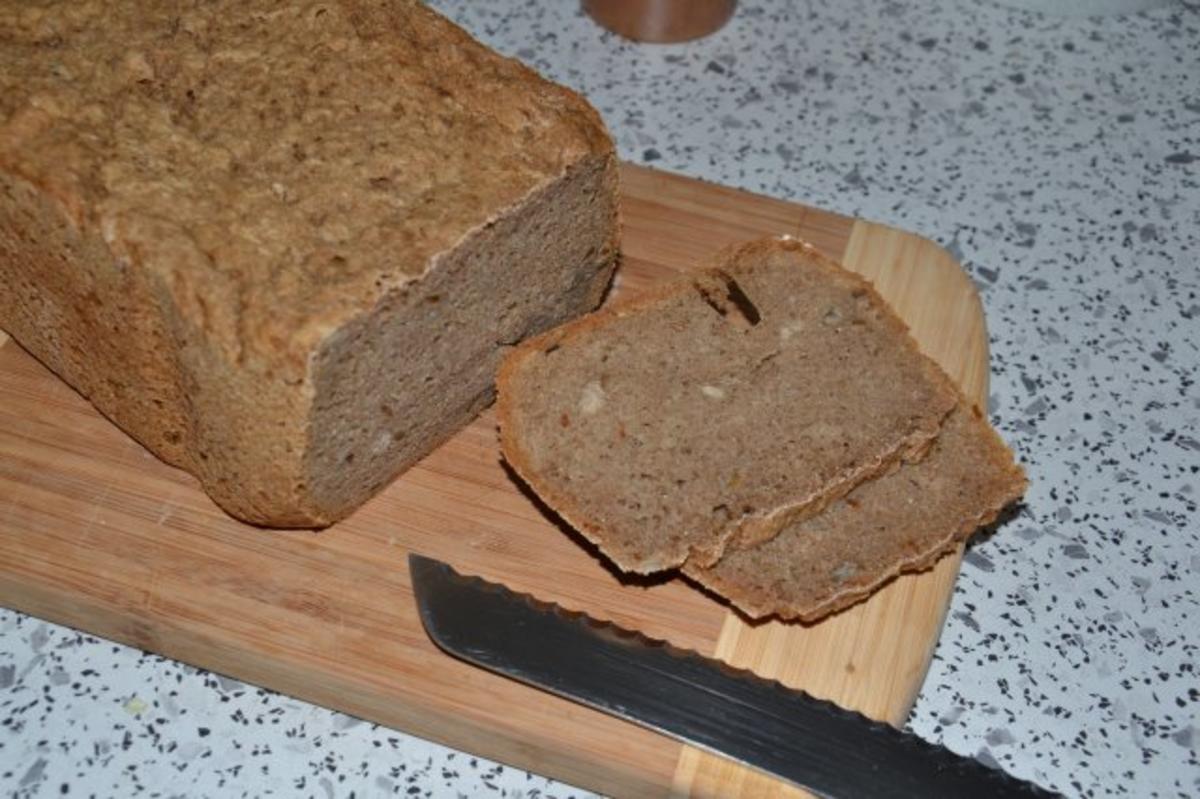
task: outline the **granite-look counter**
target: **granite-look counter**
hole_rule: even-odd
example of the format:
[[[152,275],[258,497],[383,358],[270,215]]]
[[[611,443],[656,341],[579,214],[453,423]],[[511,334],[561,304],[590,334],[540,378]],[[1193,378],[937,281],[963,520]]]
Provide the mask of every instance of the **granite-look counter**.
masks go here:
[[[600,31],[569,2],[436,0],[441,8],[486,42],[582,92],[601,110],[627,160],[900,226],[940,242],[962,261],[980,287],[992,339],[991,419],[1028,467],[1032,485],[1018,517],[969,548],[949,618],[909,727],[921,735],[1072,796],[1184,796],[1200,794],[1200,530],[1196,510],[1200,465],[1200,24],[1200,7],[1181,1],[1133,16],[1054,17],[967,0],[744,1],[732,22],[714,37],[678,46],[638,46]],[[581,796],[586,792],[9,611],[0,611],[0,790],[16,796]]]

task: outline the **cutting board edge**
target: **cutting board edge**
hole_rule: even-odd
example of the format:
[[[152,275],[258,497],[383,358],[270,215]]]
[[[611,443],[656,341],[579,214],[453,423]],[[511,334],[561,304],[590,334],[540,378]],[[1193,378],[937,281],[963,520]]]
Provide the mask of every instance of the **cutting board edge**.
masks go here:
[[[922,243],[932,256],[939,259],[947,273],[956,275],[971,298],[973,316],[978,326],[978,338],[974,345],[978,351],[976,356],[984,367],[975,376],[967,375],[956,380],[966,396],[986,412],[989,404],[990,380],[990,339],[982,297],[977,286],[956,257],[946,248],[931,238],[893,226],[860,218],[855,220],[846,249],[848,254],[853,251],[858,239],[877,231],[885,231],[888,235],[904,237]],[[924,662],[920,670],[920,679],[904,705],[889,721],[899,727],[908,719],[919,696],[936,650],[953,597],[953,588],[944,597],[936,627],[938,635],[929,641]],[[941,561],[950,561],[953,565],[952,586],[957,580],[967,543],[963,541],[939,560],[938,568],[947,568]]]
[[[205,638],[203,634],[183,626],[173,630],[161,620],[147,625],[136,613],[117,607],[90,605],[86,611],[92,615],[85,623],[71,610],[72,598],[43,584],[17,582],[0,573],[0,606],[91,636],[95,636],[269,690],[335,712],[342,713],[454,749],[464,750],[500,763],[549,776],[568,783],[617,796],[655,797],[667,795],[671,769],[665,766],[660,780],[616,761],[603,764],[569,749],[553,749],[554,737],[541,736],[536,740],[498,735],[496,731],[465,716],[444,712],[434,705],[423,702],[419,692],[408,692],[409,705],[395,704],[395,696],[370,695],[370,688],[346,682],[331,684],[318,691],[279,672],[280,661],[266,659],[251,650],[233,650],[225,643]],[[380,712],[378,708],[390,705],[403,713]],[[364,697],[347,699],[347,690],[364,693]],[[184,643],[174,643],[177,635]]]

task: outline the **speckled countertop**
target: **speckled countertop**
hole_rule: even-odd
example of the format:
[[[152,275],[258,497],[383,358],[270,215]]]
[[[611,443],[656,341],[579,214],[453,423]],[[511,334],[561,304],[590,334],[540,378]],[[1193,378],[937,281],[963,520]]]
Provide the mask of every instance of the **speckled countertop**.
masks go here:
[[[900,226],[939,241],[958,256],[980,286],[992,336],[992,418],[1029,468],[1032,483],[1022,515],[969,550],[943,637],[910,723],[913,731],[1070,795],[1200,796],[1200,526],[1196,511],[1200,459],[1200,5],[1182,0],[1134,16],[1058,17],[968,0],[745,0],[730,26],[708,40],[670,47],[634,45],[600,32],[568,2],[437,0],[436,4],[489,44],[584,92],[600,109],[629,160]],[[565,797],[585,792],[12,612],[0,611],[0,791],[17,796],[364,796],[383,795]]]

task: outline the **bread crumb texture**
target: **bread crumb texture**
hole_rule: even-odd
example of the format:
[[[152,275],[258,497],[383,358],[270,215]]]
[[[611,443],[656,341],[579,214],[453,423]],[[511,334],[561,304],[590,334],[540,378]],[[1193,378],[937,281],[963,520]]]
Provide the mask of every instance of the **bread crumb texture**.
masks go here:
[[[716,266],[633,305],[602,311],[531,340],[510,355],[501,370],[499,412],[504,456],[541,496],[624,570],[649,572],[683,565],[710,566],[725,553],[772,539],[788,522],[813,515],[860,483],[925,454],[959,395],[941,370],[920,352],[904,327],[869,284],[796,241],[772,239],[748,244],[723,255]],[[601,387],[605,402],[582,402]]]

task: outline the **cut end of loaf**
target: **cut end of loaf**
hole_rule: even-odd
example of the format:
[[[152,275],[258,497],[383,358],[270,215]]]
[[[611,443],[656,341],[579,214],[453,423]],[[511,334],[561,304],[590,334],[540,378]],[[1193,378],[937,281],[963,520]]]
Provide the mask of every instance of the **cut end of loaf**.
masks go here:
[[[520,206],[469,235],[440,261],[425,279],[384,300],[369,314],[342,328],[321,350],[314,363],[315,400],[309,431],[310,450],[305,464],[309,489],[316,503],[337,518],[357,506],[478,415],[493,400],[495,374],[503,355],[517,342],[596,307],[609,283],[616,260],[616,164],[611,156],[590,159],[529,196]]]

